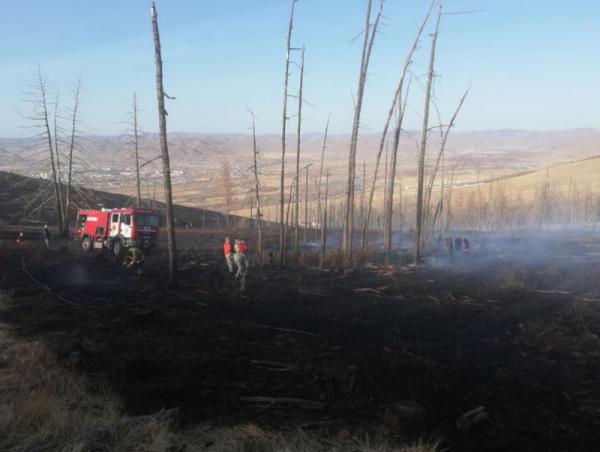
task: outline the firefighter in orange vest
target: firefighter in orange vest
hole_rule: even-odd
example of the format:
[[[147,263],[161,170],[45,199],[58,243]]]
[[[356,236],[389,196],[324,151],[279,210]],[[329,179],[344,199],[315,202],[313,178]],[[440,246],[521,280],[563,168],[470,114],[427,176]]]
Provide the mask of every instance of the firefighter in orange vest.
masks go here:
[[[240,279],[240,286],[242,291],[244,291],[246,287],[246,276],[248,268],[248,264],[247,251],[248,249],[245,241],[241,239],[236,239],[234,248],[235,252],[235,262],[238,268],[235,277],[236,280]]]
[[[226,237],[225,240],[223,247],[224,255],[227,266],[230,273],[233,273],[234,267],[233,269],[234,261],[233,246],[231,242],[229,237]]]

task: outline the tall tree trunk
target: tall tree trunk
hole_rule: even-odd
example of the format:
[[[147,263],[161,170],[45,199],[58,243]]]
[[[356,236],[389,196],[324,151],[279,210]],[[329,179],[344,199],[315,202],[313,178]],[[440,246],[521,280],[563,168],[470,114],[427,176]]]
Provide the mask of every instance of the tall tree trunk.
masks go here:
[[[59,201],[60,207],[63,212],[63,229],[60,230],[60,234],[67,236],[66,231],[68,228],[68,220],[64,208],[63,192],[62,173],[62,167],[60,161],[59,134],[59,129],[58,124],[59,116],[58,111],[60,99],[60,93],[57,91],[54,107],[53,123],[54,133],[54,152],[56,163],[57,178],[59,190]]]
[[[364,221],[365,209],[365,199],[366,177],[366,162],[367,161],[363,160],[363,168],[362,179],[360,199],[359,219],[359,223],[363,223]]]
[[[295,191],[295,203],[294,226],[294,256],[296,266],[299,260],[299,191],[300,163],[301,141],[302,104],[303,102],[303,88],[304,66],[304,47],[301,54],[300,79],[298,97],[298,107],[297,130],[297,141],[296,164],[296,179],[297,181]]]
[[[141,206],[141,181],[140,176],[139,153],[139,142],[138,119],[138,114],[137,99],[136,92],[134,92],[133,97],[133,122],[134,144],[135,157],[136,173],[136,182],[137,194],[136,205],[139,209]]]
[[[286,229],[288,228],[289,224],[289,219],[292,202],[292,197],[297,179],[294,177],[291,184],[289,193],[288,197],[286,214],[285,219],[285,223]],[[294,213],[292,210],[292,218]],[[293,222],[293,217],[292,220]]]
[[[258,167],[258,150],[256,141],[255,114],[251,111],[250,112],[252,119],[253,152],[253,161],[255,184],[256,206],[256,210],[257,238],[257,242],[259,265],[262,265],[262,231],[260,195],[260,189]]]
[[[406,58],[394,96],[392,104],[388,112],[379,144],[371,189],[369,195],[363,227],[363,235],[362,239],[363,255],[366,256],[368,251],[368,231],[372,209],[373,200],[377,182],[380,163],[390,123],[397,104],[399,102],[408,70],[412,62],[413,56],[417,49],[420,38],[431,14],[433,8],[438,0],[433,0],[429,9],[420,27],[417,32],[415,39],[411,48]]]
[[[447,232],[450,230],[452,217],[452,212],[451,208],[452,204],[452,193],[454,180],[454,176],[455,168],[453,167],[451,172],[448,191],[447,209],[446,216],[446,220],[445,231]]]
[[[306,167],[305,184],[305,199],[304,206],[305,204],[304,221],[304,239],[303,241],[306,246],[308,239],[308,188],[309,170],[309,166]]]
[[[280,178],[280,204],[279,215],[280,223],[279,232],[280,254],[280,264],[285,265],[287,260],[286,225],[284,221],[285,189],[285,164],[286,142],[287,112],[288,88],[291,45],[291,41],[293,26],[295,4],[299,0],[291,0],[291,6],[288,27],[285,68],[283,102],[282,127],[282,134],[281,138],[282,144],[281,169]]]
[[[323,214],[323,218],[318,221],[322,221],[321,234],[321,248],[320,261],[319,265],[322,270],[324,268],[324,264],[326,252],[327,226],[327,222],[328,214],[327,216],[328,206],[328,199],[329,177],[329,171],[328,169],[326,175],[325,192],[324,207]]]
[[[160,136],[160,142],[163,167],[164,189],[166,214],[167,232],[167,240],[169,263],[169,269],[168,284],[171,288],[177,286],[177,254],[175,228],[174,214],[173,209],[171,177],[170,163],[167,139],[166,112],[164,103],[165,99],[165,95],[163,85],[163,73],[160,38],[158,25],[157,12],[155,3],[153,2],[151,8],[151,15],[155,53],[156,75],[156,86],[158,109]]]
[[[448,125],[442,134],[440,147],[433,170],[427,185],[427,191],[425,199],[425,213],[429,218],[431,206],[431,200],[434,184],[442,157],[443,157],[447,141],[451,131],[455,124],[456,119],[469,92],[468,88],[460,100],[458,105]]]
[[[69,145],[68,170],[67,177],[66,197],[65,208],[65,235],[68,236],[69,228],[68,220],[71,203],[73,159],[73,155],[76,142],[77,130],[77,123],[80,99],[81,81],[81,77],[79,77],[73,93],[74,97],[74,101],[71,122],[71,133]]]
[[[384,239],[385,261],[386,265],[390,263],[391,255],[392,233],[393,209],[395,182],[398,150],[404,115],[406,110],[406,104],[410,88],[410,80],[409,82],[403,104],[400,98],[397,104],[398,108],[397,117],[397,121],[394,132],[394,140],[390,159],[388,185],[385,201],[384,216]]]
[[[318,208],[317,217],[319,222],[321,221],[322,213],[322,207],[321,192],[323,171],[324,159],[327,141],[328,129],[330,120],[329,116],[326,125],[323,143],[322,147],[320,164],[317,194]]]
[[[422,133],[419,152],[418,173],[417,201],[416,212],[416,228],[414,254],[414,263],[417,264],[421,262],[421,253],[423,233],[424,205],[423,201],[425,173],[425,161],[429,122],[429,114],[434,72],[435,57],[437,40],[442,12],[442,7],[440,4],[435,30],[432,39],[432,44],[429,65],[427,86],[425,94],[425,105],[424,109]]]
[[[345,266],[352,266],[354,218],[354,203],[355,187],[356,165],[356,157],[358,137],[364,92],[370,57],[379,22],[382,14],[384,0],[381,0],[378,13],[372,28],[370,23],[372,4],[372,0],[368,0],[364,36],[363,46],[359,76],[356,105],[355,106],[350,148],[349,156],[345,211],[344,220],[343,238],[342,246],[344,254]]]
[[[61,189],[59,185],[57,164],[55,162],[55,153],[50,126],[47,104],[47,100],[46,85],[41,72],[41,68],[38,68],[38,78],[40,99],[42,111],[41,112],[44,130],[48,144],[48,148],[51,167],[52,179],[56,206],[59,231],[64,231],[64,221],[61,197]]]

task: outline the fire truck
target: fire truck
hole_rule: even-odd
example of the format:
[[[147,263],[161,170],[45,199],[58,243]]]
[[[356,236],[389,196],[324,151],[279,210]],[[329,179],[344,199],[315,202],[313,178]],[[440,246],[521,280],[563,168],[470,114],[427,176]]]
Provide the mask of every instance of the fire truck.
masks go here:
[[[104,208],[100,210],[78,210],[75,238],[81,242],[81,247],[85,252],[94,249],[108,249],[117,256],[121,255],[126,248],[137,247],[149,251],[157,245],[160,223],[160,215],[156,210],[131,208],[109,209]]]

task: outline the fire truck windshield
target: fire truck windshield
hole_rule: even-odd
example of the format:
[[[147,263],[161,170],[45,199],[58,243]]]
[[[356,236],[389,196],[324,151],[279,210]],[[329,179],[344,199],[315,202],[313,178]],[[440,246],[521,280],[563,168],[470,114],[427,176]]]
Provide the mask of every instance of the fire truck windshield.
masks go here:
[[[139,214],[135,214],[134,219],[135,217],[135,225],[138,227],[159,227],[159,217],[155,215]]]

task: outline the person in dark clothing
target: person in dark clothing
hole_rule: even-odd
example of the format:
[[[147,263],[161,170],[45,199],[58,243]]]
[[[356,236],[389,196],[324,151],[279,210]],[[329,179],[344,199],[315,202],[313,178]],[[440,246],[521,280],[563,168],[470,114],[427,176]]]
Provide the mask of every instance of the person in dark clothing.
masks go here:
[[[47,225],[44,225],[43,231],[42,236],[43,234],[43,239],[45,243],[46,248],[49,249],[50,245],[50,243],[51,235]]]
[[[452,257],[454,253],[454,250],[453,241],[452,237],[446,237],[446,249],[448,256]]]
[[[463,253],[465,254],[469,254],[470,250],[470,243],[469,239],[465,237],[463,240]]]
[[[454,248],[458,253],[462,248],[462,246],[463,242],[462,237],[455,237],[454,242]]]

